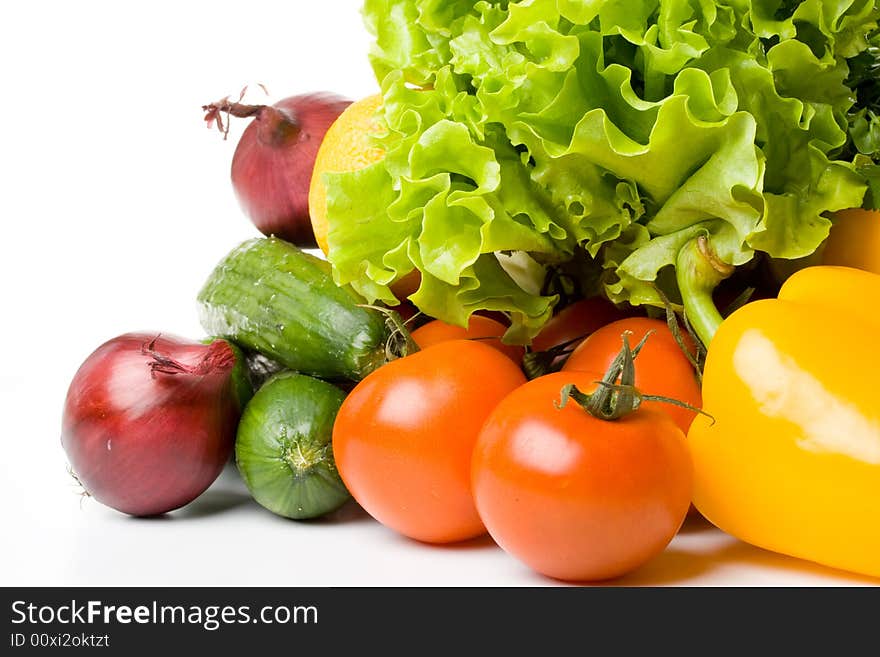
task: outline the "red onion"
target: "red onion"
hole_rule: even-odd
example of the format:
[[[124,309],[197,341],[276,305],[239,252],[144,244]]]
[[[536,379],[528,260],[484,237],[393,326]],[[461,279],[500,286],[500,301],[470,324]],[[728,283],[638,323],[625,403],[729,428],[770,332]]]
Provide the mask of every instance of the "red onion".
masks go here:
[[[215,123],[222,132],[228,133],[228,125],[224,128],[222,115],[255,118],[244,131],[234,152],[231,175],[234,190],[244,212],[265,236],[274,235],[299,246],[316,247],[308,210],[308,193],[317,152],[327,129],[351,102],[331,93],[321,92],[290,97],[271,105],[248,105],[226,99],[202,107],[208,125]]]
[[[222,339],[207,344],[156,334],[128,333],[105,342],[86,359],[73,378],[64,406],[61,439],[75,476],[88,494],[104,504],[125,513],[138,516],[156,515],[181,507],[196,498],[216,479],[231,456],[240,410],[240,390],[236,386],[237,350]]]

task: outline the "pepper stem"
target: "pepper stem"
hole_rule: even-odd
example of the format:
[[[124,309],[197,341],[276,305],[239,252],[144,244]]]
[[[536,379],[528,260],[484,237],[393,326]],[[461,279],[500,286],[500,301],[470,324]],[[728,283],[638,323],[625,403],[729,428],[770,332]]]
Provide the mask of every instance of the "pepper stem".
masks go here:
[[[712,293],[719,283],[730,276],[734,271],[734,267],[722,261],[716,256],[706,235],[701,235],[688,242],[679,252],[676,261],[676,276],[688,322],[707,349],[723,319],[713,300]]]

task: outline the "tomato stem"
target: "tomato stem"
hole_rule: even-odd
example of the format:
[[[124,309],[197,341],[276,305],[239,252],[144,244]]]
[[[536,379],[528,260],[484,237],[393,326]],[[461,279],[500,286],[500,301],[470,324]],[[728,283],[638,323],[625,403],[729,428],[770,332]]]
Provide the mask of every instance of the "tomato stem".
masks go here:
[[[673,398],[657,395],[643,394],[638,389],[633,386],[625,386],[618,384],[610,384],[603,381],[598,381],[597,384],[601,386],[620,391],[626,389],[633,397],[634,406],[633,411],[637,410],[643,402],[648,401],[667,403],[674,405],[705,416],[711,419],[711,423],[715,424],[715,417],[699,408],[682,401]]]
[[[676,261],[676,276],[683,302],[686,318],[703,344],[707,349],[723,319],[714,302],[712,295],[714,290],[721,281],[729,277],[734,272],[734,267],[720,260],[714,252],[706,235],[701,235],[688,242],[679,252]]]
[[[706,353],[700,338],[694,333],[682,306],[676,308],[661,289],[655,285],[655,290],[664,305],[667,325],[675,340],[678,347],[693,368],[698,383],[702,384],[702,371]],[[688,335],[692,338],[695,346],[695,352],[685,343],[679,322],[679,314],[681,314],[682,322]]]
[[[365,304],[358,304],[363,308],[374,310],[384,315],[388,336],[385,343],[385,363],[421,351],[399,313],[394,310],[384,307]]]
[[[573,399],[585,410],[595,417],[606,420],[616,420],[636,410],[638,406],[635,395],[636,390],[634,385],[635,375],[634,359],[654,331],[649,331],[634,349],[630,347],[629,338],[633,333],[625,330],[622,334],[622,348],[607,370],[597,390],[589,394],[583,393],[573,384],[568,384],[562,388],[560,401],[556,404],[559,409],[564,408],[569,398]]]
[[[602,380],[594,382],[598,385],[597,390],[588,394],[581,391],[572,383],[562,387],[560,400],[555,405],[560,409],[565,407],[569,399],[573,400],[594,417],[610,421],[617,420],[636,411],[646,401],[669,403],[708,416],[714,424],[714,418],[700,409],[679,400],[662,396],[643,394],[635,386],[635,367],[634,360],[653,331],[649,331],[633,349],[629,346],[630,330],[622,333],[622,348],[606,372]]]

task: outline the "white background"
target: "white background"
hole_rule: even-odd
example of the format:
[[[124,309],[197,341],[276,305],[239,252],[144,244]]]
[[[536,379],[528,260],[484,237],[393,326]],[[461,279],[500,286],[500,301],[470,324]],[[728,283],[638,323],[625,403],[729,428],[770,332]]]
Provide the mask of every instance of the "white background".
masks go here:
[[[267,86],[272,101],[301,92],[331,90],[355,99],[377,91],[366,56],[370,40],[360,21],[359,0],[211,2],[5,2],[0,12],[0,214],[3,242],[0,257],[0,398],[2,406],[0,585],[542,585],[555,583],[530,572],[485,538],[452,547],[427,547],[394,535],[352,504],[328,520],[303,524],[275,517],[252,502],[232,469],[196,502],[162,519],[133,519],[78,496],[59,443],[60,413],[68,382],[84,358],[102,342],[125,331],[148,330],[201,338],[193,297],[214,265],[235,244],[257,233],[237,207],[228,178],[229,162],[243,123],[236,124],[227,141],[204,127],[200,105],[260,82]],[[689,521],[664,554],[619,583],[631,585],[824,585],[877,584],[870,580],[759,550],[727,537],[698,519]],[[248,100],[264,102],[257,88]]]

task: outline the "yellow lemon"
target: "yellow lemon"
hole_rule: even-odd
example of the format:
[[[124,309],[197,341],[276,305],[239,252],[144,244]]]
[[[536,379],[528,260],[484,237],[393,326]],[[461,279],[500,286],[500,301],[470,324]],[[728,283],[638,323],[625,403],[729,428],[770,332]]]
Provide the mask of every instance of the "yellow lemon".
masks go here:
[[[372,138],[383,130],[377,119],[377,113],[382,103],[382,95],[375,94],[350,104],[327,130],[317,154],[309,189],[309,212],[312,226],[317,243],[324,253],[328,253],[327,235],[328,231],[326,186],[322,175],[329,172],[336,173],[353,171],[363,168],[384,158],[384,151],[374,146]]]

